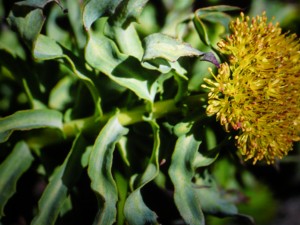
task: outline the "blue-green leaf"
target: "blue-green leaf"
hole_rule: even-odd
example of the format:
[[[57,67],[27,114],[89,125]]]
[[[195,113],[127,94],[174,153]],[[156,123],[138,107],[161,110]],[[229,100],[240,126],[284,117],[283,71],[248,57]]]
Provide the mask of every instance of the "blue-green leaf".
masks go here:
[[[72,95],[71,97],[69,93],[72,83],[73,85],[74,79],[71,78],[73,77],[67,76],[63,78],[54,86],[54,87],[51,91],[49,97],[48,104],[50,108],[62,111],[63,109],[64,111],[65,106],[72,101]]]
[[[158,224],[157,221],[157,215],[147,207],[143,200],[142,196],[140,192],[140,189],[136,190],[130,194],[126,200],[124,208],[124,213],[127,221],[129,225],[151,224]]]
[[[113,116],[103,128],[99,134],[96,140],[92,151],[90,155],[89,163],[88,168],[88,173],[91,180],[91,187],[95,192],[98,198],[100,208],[94,221],[94,224],[112,224],[115,222],[117,213],[116,205],[118,198],[118,193],[115,181],[114,180],[111,169],[112,169],[113,153],[116,144],[120,139],[124,135],[129,131],[121,125],[118,120],[117,115]]]
[[[169,61],[173,62],[177,60],[179,58],[185,56],[200,56],[204,54],[204,53],[194,48],[190,45],[187,43],[182,42],[171,37],[160,33],[156,33],[148,36],[144,39],[145,48],[145,52],[143,58],[143,60],[150,60],[156,58],[163,58]]]
[[[62,114],[58,111],[46,109],[39,109],[37,110],[27,110],[19,111],[9,116],[0,119],[0,143],[7,141],[13,131],[18,130],[27,130],[41,128],[45,128],[45,127],[62,129]]]
[[[132,24],[131,24],[125,28],[112,26],[111,28],[111,32],[110,36],[115,40],[121,52],[127,55],[133,56],[139,60],[141,60],[144,52],[141,41],[137,32],[134,25]]]
[[[64,203],[67,197],[69,189],[72,187],[79,177],[82,170],[81,159],[85,150],[87,143],[83,136],[79,134],[74,141],[72,148],[70,152],[62,165],[57,168],[51,176],[50,181],[45,190],[39,202],[38,207],[38,212],[31,224],[34,225],[51,225],[55,224],[55,222]]]
[[[129,89],[134,92],[137,96],[141,98],[152,102],[156,93],[156,89],[157,85],[155,82],[158,76],[158,72],[148,70],[141,66],[141,64],[135,57],[127,56],[119,52],[114,42],[109,39],[103,35],[97,35],[91,32],[90,33],[90,37],[86,48],[85,55],[87,61],[90,65],[99,70],[105,74],[111,79],[120,85]]]
[[[60,45],[54,40],[48,37],[43,35],[39,35],[37,39],[36,45],[34,49],[33,48],[34,57],[39,60],[44,60],[57,59],[61,58],[65,60],[66,64],[72,71],[76,77],[82,81],[86,85],[90,92],[93,98],[95,106],[95,115],[102,115],[102,110],[100,104],[101,100],[98,91],[95,86],[94,82],[86,75],[87,71],[84,67],[81,59],[78,58],[69,51]]]
[[[86,42],[86,35],[85,35],[83,27],[82,14],[81,8],[83,3],[82,4],[78,4],[78,1],[67,1],[66,4],[67,4],[67,8],[70,13],[68,13],[68,17],[74,33],[78,47],[80,48],[78,49],[83,49],[84,46]]]
[[[228,32],[228,26],[231,19],[231,17],[226,13],[225,12],[227,11],[240,10],[240,8],[231,6],[223,5],[218,5],[220,6],[215,6],[203,8],[198,9],[195,13],[194,22],[194,24],[199,35],[201,40],[207,45],[210,46],[215,46],[215,45],[219,40],[220,36],[224,31]]]
[[[110,18],[113,23],[114,26],[125,27],[132,21],[135,21],[141,13],[145,5],[148,1],[149,0],[129,0],[125,1],[122,1],[118,7],[115,14]]]
[[[217,6],[212,6],[201,8],[196,11],[198,15],[206,14],[208,12],[221,12],[234,11],[241,10],[241,8],[236,6],[224,5],[215,5]]]
[[[160,142],[159,131],[159,126],[153,121],[149,121],[151,124],[154,136],[154,142],[153,147],[152,154],[146,169],[143,174],[133,176],[132,182],[135,189],[128,197],[125,203],[124,210],[124,214],[127,221],[129,225],[152,224],[158,224],[157,217],[156,213],[149,209],[144,202],[141,193],[141,188],[151,181],[156,178],[159,173],[159,161],[158,163]]]
[[[26,0],[24,1],[17,2],[14,4],[21,6],[29,6],[35,8],[44,8],[48,3],[52,2],[56,3],[62,7],[60,1],[61,0]]]
[[[205,151],[197,153],[196,158],[195,156],[194,166],[195,168],[208,166],[214,162],[217,158],[219,154],[219,150],[217,149],[209,151]]]
[[[214,162],[218,157],[220,151],[224,145],[226,142],[227,144],[228,139],[226,139],[218,145],[216,135],[214,132],[210,127],[206,126],[205,129],[203,126],[203,132],[205,136],[204,137],[206,141],[206,148],[204,149],[205,148],[200,149],[195,158],[194,162],[194,166],[195,168],[208,166]]]
[[[124,176],[118,171],[117,170],[114,174],[115,179],[118,191],[118,195],[119,197],[117,204],[117,212],[118,210],[117,217],[117,225],[123,225],[125,220],[124,214],[123,211],[125,202],[127,197],[128,191],[128,181],[125,176]]]
[[[15,146],[13,150],[5,160],[1,163],[0,168],[0,217],[4,216],[4,209],[5,205],[10,198],[16,191],[16,186],[17,182],[24,172],[26,172],[32,163],[34,159],[31,153],[29,148],[25,142],[19,141]]]
[[[26,43],[30,49],[34,49],[35,43],[40,33],[45,20],[45,18],[41,9],[36,9],[31,11],[24,15],[19,15],[17,11],[13,9],[10,13],[8,17],[8,22],[9,22],[11,26],[15,27],[22,38]]]
[[[209,52],[205,53],[198,50],[194,48],[189,44],[175,39],[169,36],[160,33],[156,33],[148,36],[144,39],[145,51],[143,57],[143,61],[147,61],[151,62],[157,58],[161,58],[166,60],[170,62],[175,62],[181,57],[189,56],[190,57],[195,56],[200,57],[200,61],[207,61],[212,63],[218,66],[219,64],[213,53]]]
[[[201,200],[197,194],[197,191],[193,185],[192,181],[195,171],[193,164],[201,141],[197,140],[192,133],[188,133],[183,135],[178,138],[172,158],[171,165],[169,169],[169,174],[171,179],[174,186],[174,197],[175,203],[182,217],[187,224],[194,225],[204,225],[205,223],[203,212],[200,204]]]
[[[122,0],[88,0],[85,5],[83,9],[83,22],[86,30],[89,30],[92,24],[99,18],[107,14],[109,15],[114,13],[116,8]]]
[[[47,36],[43,35],[39,35],[37,39],[35,47],[33,50],[34,56],[36,59],[43,60],[55,59],[58,58],[63,57],[63,51],[61,47],[52,39]]]
[[[201,199],[201,205],[204,212],[209,213],[214,215],[225,216],[229,216],[238,215],[238,211],[236,206],[231,202],[225,199],[225,198],[221,193],[216,183],[211,175],[210,176],[206,170],[203,177],[197,176],[195,178],[195,188],[197,191],[198,198]]]

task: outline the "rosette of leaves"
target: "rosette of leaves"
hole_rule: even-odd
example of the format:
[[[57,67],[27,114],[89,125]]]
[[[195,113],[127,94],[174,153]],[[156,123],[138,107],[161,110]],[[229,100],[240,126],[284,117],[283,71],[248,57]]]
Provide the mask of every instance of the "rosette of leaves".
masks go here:
[[[143,224],[176,223],[183,221],[188,224],[205,224],[204,214],[220,216],[241,216],[232,201],[225,197],[208,171],[209,166],[217,159],[222,144],[205,113],[206,94],[196,89],[200,82],[192,77],[194,69],[206,70],[207,64],[219,66],[210,47],[204,52],[197,50],[198,37],[193,22],[208,47],[217,37],[209,34],[205,24],[211,14],[209,23],[216,23],[220,26],[227,26],[229,15],[224,12],[237,8],[226,6],[208,8],[192,13],[191,0],[184,3],[151,3],[145,0],[90,0],[86,1],[29,0],[14,3],[7,18],[9,26],[1,34],[1,84],[1,104],[0,135],[1,147],[0,184],[0,214],[2,223],[9,223],[11,218],[22,219],[31,224]],[[162,7],[167,11],[163,21],[160,15],[155,15],[155,7]],[[14,210],[15,205],[20,205],[20,210]]]

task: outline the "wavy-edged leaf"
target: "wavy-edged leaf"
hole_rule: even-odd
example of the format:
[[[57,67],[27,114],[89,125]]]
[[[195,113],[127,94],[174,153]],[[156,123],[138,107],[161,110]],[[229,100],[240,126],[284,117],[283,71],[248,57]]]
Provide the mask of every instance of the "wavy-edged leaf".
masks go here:
[[[222,12],[209,12],[206,14],[201,16],[197,15],[195,16],[194,21],[195,26],[198,33],[202,41],[207,45],[213,45],[218,41],[217,39],[226,29],[228,33],[228,25],[231,19],[230,16]],[[222,25],[222,29],[221,26],[218,26],[218,25]],[[216,34],[211,34],[214,32]]]
[[[75,75],[85,83],[90,91],[94,101],[95,105],[95,115],[101,115],[102,111],[100,105],[101,100],[97,90],[94,85],[93,81],[85,75],[86,70],[84,70],[84,63],[73,54],[69,51],[64,48],[55,41],[47,36],[40,34],[42,28],[45,20],[42,9],[46,4],[50,2],[45,0],[41,1],[32,0],[28,1],[19,2],[16,6],[10,13],[8,19],[9,23],[13,26],[16,27],[21,36],[26,42],[29,46],[36,60],[46,60],[57,59],[62,58],[66,60],[66,65],[73,71]],[[26,6],[41,7],[30,11],[26,11]],[[59,0],[54,0],[58,5],[62,8]],[[75,58],[78,61],[74,62]]]
[[[75,68],[74,63],[66,53],[63,48],[52,39],[46,36],[40,34],[45,18],[41,9],[32,10],[28,12],[28,7],[25,6],[44,8],[43,7],[51,1],[39,1],[32,0],[28,1],[18,2],[15,7],[10,13],[8,20],[12,26],[16,27],[18,31],[23,38],[29,46],[32,51],[35,58],[39,60],[46,60],[60,58],[65,58],[68,63],[67,64],[80,79],[83,80],[89,89],[93,97],[95,104],[95,114],[102,114],[100,106],[100,98],[94,85],[92,81],[81,72],[83,71],[78,71],[77,64]],[[59,1],[57,0],[56,3],[61,6]]]
[[[99,70],[105,74],[111,79],[120,85],[129,89],[134,92],[137,96],[141,98],[152,102],[156,93],[156,80],[158,76],[158,72],[148,70],[141,66],[141,64],[136,58],[122,54],[118,51],[116,44],[103,35],[97,35],[91,32],[90,33],[90,37],[87,46],[86,45],[85,57],[88,63],[95,68]]]
[[[58,7],[51,7],[51,9],[48,15],[47,16],[47,21],[44,28],[46,36],[55,40],[63,46],[67,48],[67,49],[71,49],[75,52],[77,52],[77,47],[75,44],[75,42],[73,30],[71,32],[70,28],[66,29],[65,29],[61,26],[59,26],[57,21],[61,20],[63,18],[67,19],[66,16],[74,13],[72,12],[68,13],[65,17],[64,15],[63,17],[61,9]],[[80,20],[79,18],[78,24],[80,24]],[[81,28],[82,30],[82,25]]]
[[[116,224],[119,225],[124,225],[125,223],[124,224],[125,219],[123,211],[125,202],[127,197],[128,191],[128,179],[122,175],[119,171],[115,171],[114,175],[118,191],[118,195],[117,210],[117,219]]]
[[[27,70],[24,60],[18,57],[14,57],[12,52],[11,51],[4,48],[4,49],[0,49],[0,62],[1,66],[5,68],[8,74],[6,74],[5,75],[4,70],[1,75],[10,77],[14,79],[20,79],[22,73]],[[0,44],[4,44],[6,43],[2,43]],[[0,48],[2,48],[2,46],[0,46]]]
[[[180,57],[184,57],[186,56],[190,57],[195,56],[199,57],[200,55],[200,60],[210,62],[218,66],[219,64],[213,53],[209,52],[205,53],[198,50],[194,48],[189,44],[175,39],[167,35],[160,33],[156,33],[148,36],[144,39],[145,51],[143,57],[143,61],[148,61],[150,62],[158,58],[162,58],[170,62],[176,62]]]
[[[204,217],[200,203],[201,201],[194,186],[193,187],[192,181],[195,171],[193,165],[198,149],[200,145],[201,141],[197,140],[192,133],[188,133],[183,135],[178,138],[172,157],[171,164],[169,170],[169,174],[171,179],[174,186],[174,197],[175,203],[182,217],[187,224],[194,225],[204,225],[205,223]]]
[[[215,150],[205,151],[201,152],[197,154],[194,162],[194,166],[195,168],[208,166],[214,162],[217,158],[219,154],[219,150],[217,149],[213,149]]]
[[[72,101],[72,96],[70,96],[70,89],[74,79],[73,79],[69,76],[65,76],[67,77],[62,78],[54,87],[51,91],[49,97],[48,104],[50,108],[62,111],[66,106],[66,105]]]
[[[110,36],[115,40],[121,52],[127,55],[133,56],[139,60],[141,60],[144,52],[144,50],[142,46],[142,43],[136,30],[134,25],[132,24],[131,24],[125,28],[112,26],[111,28],[111,32]]]
[[[11,26],[15,27],[22,38],[26,43],[30,49],[34,49],[35,43],[40,33],[44,23],[45,19],[43,12],[41,9],[35,9],[28,12],[24,11],[22,12],[21,6],[17,6],[13,8],[8,17],[8,21]]]
[[[15,59],[16,60],[24,60],[26,59],[25,50],[19,41],[18,36],[16,33],[9,29],[8,29],[4,31],[6,32],[1,32],[0,37],[1,40],[0,45],[0,50],[1,52],[5,52]],[[1,61],[5,60],[6,59],[2,57],[4,56],[0,56]],[[1,62],[2,66],[7,66],[7,63],[3,63]],[[16,64],[17,63],[13,64],[16,65]]]
[[[68,191],[74,184],[78,179],[82,170],[81,160],[83,155],[86,148],[87,143],[84,137],[80,133],[74,141],[70,152],[62,165],[57,168],[52,175],[49,183],[44,191],[42,196],[38,204],[38,213],[34,218],[31,224],[34,225],[52,225],[54,224],[65,201],[67,199]]]
[[[185,56],[200,56],[204,54],[204,53],[194,48],[189,44],[184,42],[182,42],[171,37],[170,36],[159,33],[155,33],[148,36],[144,39],[145,51],[143,58],[143,60],[150,60],[156,58],[163,58],[169,61],[173,62],[177,60],[179,58]]]
[[[231,202],[225,199],[225,198],[221,193],[216,183],[213,178],[210,176],[206,170],[203,177],[197,176],[195,178],[195,185],[197,186],[193,187],[197,190],[197,194],[201,200],[201,205],[204,212],[215,215],[222,216],[231,216],[238,215],[238,211],[236,206]]]
[[[16,144],[14,148],[7,158],[1,163],[0,168],[0,217],[4,216],[4,208],[7,202],[10,198],[15,192],[17,183],[22,174],[28,170],[35,158],[31,154],[30,149],[24,141],[21,141]]]
[[[228,139],[223,140],[222,142],[218,144],[217,141],[216,135],[210,127],[206,126],[205,129],[203,126],[203,130],[202,132],[204,135],[203,140],[205,140],[206,146],[206,147],[199,150],[195,158],[194,163],[194,167],[196,168],[208,166],[214,162],[218,157],[220,151],[224,145],[224,144],[228,143]]]
[[[127,1],[119,0],[88,0],[83,9],[83,22],[86,30],[90,30],[91,25],[99,18],[105,16],[110,16],[110,22],[115,26],[124,27],[130,23],[131,21],[135,21],[140,14],[145,5],[149,0],[125,0]]]
[[[127,137],[123,137],[119,140],[118,145],[118,147],[119,153],[121,157],[122,158],[124,163],[128,166],[130,166],[130,163],[128,159],[128,155],[126,146],[128,141],[128,138]]]
[[[113,14],[115,12],[116,8],[120,3],[123,0],[88,0],[84,6],[83,11],[83,22],[86,30],[89,30],[92,24],[99,18],[103,16],[108,14],[109,15]]]
[[[0,119],[0,143],[7,141],[13,131],[18,130],[27,130],[41,128],[45,128],[45,127],[62,129],[62,114],[58,111],[46,109],[39,109],[35,110],[26,110],[18,111],[15,113],[6,117]]]
[[[79,49],[83,49],[85,45],[86,41],[86,33],[85,33],[83,28],[82,13],[82,4],[78,4],[78,1],[67,1],[66,3],[67,5],[66,6],[68,10],[71,13],[68,13],[68,17],[74,33],[76,40],[77,46],[78,44]]]
[[[35,47],[33,50],[34,56],[36,59],[43,60],[55,59],[58,58],[63,57],[63,51],[61,47],[52,39],[47,36],[43,35],[39,35],[37,39]]]
[[[73,54],[69,51],[60,45],[54,40],[48,37],[43,35],[39,35],[36,44],[35,48],[33,49],[34,57],[39,60],[45,60],[58,59],[60,58],[65,59],[65,64],[70,68],[77,78],[84,82],[87,87],[92,95],[95,106],[95,115],[102,115],[102,110],[100,104],[101,100],[98,92],[95,86],[93,81],[85,74],[88,73],[84,67],[82,60],[78,58]]]
[[[129,195],[125,203],[124,208],[124,214],[127,221],[129,225],[151,224],[158,224],[157,220],[157,216],[155,212],[148,208],[144,202],[140,191],[142,187],[157,177],[159,173],[159,150],[160,146],[159,127],[157,123],[153,121],[149,121],[152,127],[154,139],[152,154],[146,169],[143,174],[134,176],[132,181],[133,185],[136,189]]]
[[[88,168],[88,173],[91,180],[91,187],[97,195],[99,203],[99,210],[93,224],[112,224],[115,222],[117,213],[116,205],[118,198],[118,193],[115,181],[114,180],[111,169],[112,169],[113,153],[116,144],[120,139],[123,136],[128,132],[128,129],[123,127],[119,122],[116,114],[110,119],[100,132],[96,140],[92,151],[90,155],[89,163]]]
[[[236,6],[224,5],[217,5],[215,6],[211,6],[198,9],[197,12],[199,14],[205,14],[207,12],[221,12],[234,11],[241,10],[241,8]]]
[[[112,23],[114,26],[125,27],[131,22],[134,21],[136,21],[138,17],[141,13],[145,5],[149,0],[128,0],[124,1],[121,1],[121,2],[117,9],[115,13],[110,19]]]
[[[228,32],[228,26],[231,19],[231,17],[226,13],[225,12],[229,11],[240,10],[240,8],[238,7],[223,5],[218,5],[220,6],[215,6],[203,8],[196,10],[194,20],[194,24],[199,35],[201,40],[207,45],[209,46],[211,45],[215,45],[218,40],[218,35],[219,35],[225,31]],[[221,29],[216,25],[221,25],[223,29]]]
[[[48,3],[52,2],[56,3],[62,7],[60,1],[61,0],[26,0],[24,1],[17,2],[14,4],[21,6],[29,6],[35,8],[44,8]]]
[[[129,225],[152,224],[158,224],[157,219],[157,215],[151,210],[147,207],[143,200],[142,196],[140,192],[140,189],[136,190],[130,194],[126,200],[124,208],[124,213],[127,221]]]

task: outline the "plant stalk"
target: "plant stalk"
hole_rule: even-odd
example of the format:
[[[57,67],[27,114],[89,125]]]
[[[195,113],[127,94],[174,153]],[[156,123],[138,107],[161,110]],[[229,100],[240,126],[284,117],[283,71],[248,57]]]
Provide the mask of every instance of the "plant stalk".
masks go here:
[[[147,113],[150,119],[157,119],[162,118],[168,115],[182,113],[185,108],[189,110],[201,107],[207,100],[207,94],[199,94],[201,95],[188,96],[180,103],[173,99],[155,102],[150,110],[146,105],[136,107],[130,110],[126,109],[121,109],[117,115],[119,121],[121,125],[126,126],[145,121],[147,120]],[[57,143],[65,140],[74,138],[79,132],[83,132],[89,135],[97,135],[101,129],[106,123],[116,112],[112,112],[103,115],[101,118],[93,116],[75,120],[68,122],[64,123],[63,128],[63,138],[59,137],[55,138],[58,132],[51,131],[51,129],[47,129],[42,132],[37,132],[37,134],[33,136],[29,136],[26,139],[28,145],[33,148],[40,148],[48,145]]]

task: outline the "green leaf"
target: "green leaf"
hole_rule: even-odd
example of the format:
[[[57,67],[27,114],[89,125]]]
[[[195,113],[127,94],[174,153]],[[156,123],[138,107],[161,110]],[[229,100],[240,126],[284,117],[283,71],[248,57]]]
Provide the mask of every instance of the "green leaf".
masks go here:
[[[200,142],[194,135],[189,123],[181,123],[183,124],[178,124],[176,129],[183,130],[176,133],[182,135],[178,138],[172,158],[169,174],[174,185],[175,190],[174,195],[175,202],[181,215],[188,224],[199,224],[198,220],[204,225],[204,219],[202,211],[206,213],[222,216],[234,216],[238,215],[236,206],[222,195],[212,177],[206,172],[201,176],[195,171],[200,167],[206,167],[215,161],[219,153],[220,147],[224,144],[227,139],[219,145],[216,146],[216,140],[210,140],[207,144],[209,148],[213,146],[213,150],[207,150],[199,149]],[[205,135],[209,136],[213,135],[210,130],[204,129]],[[194,128],[199,129],[198,125]]]
[[[113,14],[114,13],[116,8],[120,3],[123,0],[88,0],[84,6],[83,11],[83,22],[86,30],[89,30],[92,24],[99,18],[108,14],[109,15]]]
[[[156,58],[161,58],[173,63],[177,61],[180,57],[184,57],[188,56],[190,57],[195,56],[200,57],[200,61],[207,61],[215,64],[218,68],[219,64],[213,53],[209,52],[205,53],[198,50],[194,48],[189,44],[175,39],[169,36],[160,33],[156,33],[148,36],[144,39],[145,51],[143,57],[143,61],[147,61],[151,63],[157,64]],[[172,68],[176,70],[179,66],[175,67],[172,64]]]
[[[118,145],[118,150],[121,157],[124,162],[127,166],[130,166],[130,163],[128,159],[128,155],[126,145],[127,147],[128,138],[126,137],[122,137],[119,141],[117,147]]]
[[[228,14],[223,12],[229,11],[240,10],[240,9],[241,8],[237,7],[222,5],[218,5],[220,6],[215,6],[203,8],[198,9],[195,13],[194,22],[194,24],[199,35],[201,40],[207,45],[210,46],[215,46],[216,44],[219,40],[220,36],[224,31],[228,34],[228,26],[231,20],[231,18]]]
[[[118,193],[117,189],[116,184],[112,175],[111,168],[112,170],[113,153],[116,144],[120,139],[123,135],[124,136],[129,130],[121,126],[118,120],[117,115],[113,116],[103,128],[99,134],[96,140],[92,151],[90,155],[88,170],[88,173],[91,180],[91,187],[95,192],[98,198],[100,208],[94,221],[94,224],[112,224],[115,222],[117,213],[116,208],[116,204],[118,200]]]
[[[132,21],[137,19],[148,0],[128,0],[124,1],[120,0],[89,0],[85,5],[83,11],[83,22],[86,30],[90,30],[91,25],[99,18],[105,16],[110,16],[110,22],[113,26],[126,27]]]
[[[113,34],[108,35],[113,39],[115,39],[116,43],[118,46],[121,52],[127,55],[133,56],[139,60],[141,60],[144,52],[141,41],[137,32],[134,25],[132,24],[131,24],[125,28],[119,27],[114,27],[116,26],[111,27],[111,33]]]
[[[68,192],[72,187],[78,179],[81,173],[82,169],[81,160],[83,155],[86,148],[87,143],[84,137],[80,133],[76,138],[73,143],[72,148],[68,155],[63,164],[56,169],[52,175],[49,183],[44,191],[42,196],[38,204],[38,213],[34,218],[31,224],[34,225],[41,225],[39,224],[47,225],[51,225],[55,224],[55,222],[63,205],[67,198]]]
[[[35,9],[24,15],[24,11],[19,17],[19,11],[24,10],[26,4],[37,4],[41,7],[48,2],[46,1],[40,2],[32,0],[33,1],[24,2],[17,7],[17,9],[11,11],[8,20],[12,26],[15,26],[23,38],[29,44],[35,58],[39,60],[44,60],[57,59],[62,58],[66,60],[66,65],[69,66],[76,76],[84,82],[90,91],[94,101],[95,105],[95,114],[101,116],[102,112],[100,104],[101,100],[97,90],[94,85],[93,81],[86,76],[86,71],[84,68],[84,63],[68,50],[64,48],[55,41],[47,36],[40,34],[45,19],[41,9]],[[61,6],[58,0],[54,2],[56,2]]]
[[[206,151],[202,151],[196,155],[196,157],[194,163],[195,168],[208,166],[214,162],[218,157],[219,153],[219,149],[215,149],[215,150]]]
[[[10,57],[14,57],[15,60],[19,59],[23,59],[23,61],[26,57],[25,54],[25,50],[22,46],[18,39],[18,35],[16,33],[9,29],[8,28],[5,32],[1,32],[0,37],[1,43],[0,41],[0,46],[1,52],[6,52],[10,54]],[[1,62],[2,66],[7,66],[7,63],[2,63]],[[1,60],[5,60],[1,55]]]
[[[197,13],[202,14],[206,14],[206,12],[219,12],[236,11],[241,10],[241,8],[239,7],[227,5],[215,5],[217,6],[213,6],[201,8],[197,10]]]
[[[204,54],[204,53],[194,48],[187,43],[182,42],[171,37],[160,33],[156,33],[148,36],[144,39],[145,48],[145,52],[143,58],[143,60],[150,60],[156,58],[163,58],[169,61],[173,62],[177,60],[179,58],[185,56],[200,56]]]
[[[13,8],[8,17],[8,21],[11,26],[16,28],[21,37],[32,51],[33,47],[34,48],[36,40],[37,40],[38,36],[40,33],[44,23],[45,19],[43,12],[41,9],[36,9],[29,12],[20,12],[22,7],[18,6]]]
[[[47,36],[43,35],[39,35],[37,39],[35,47],[33,50],[34,56],[36,59],[43,60],[55,59],[58,58],[63,57],[63,51],[60,45],[58,45],[56,41],[52,39]]]
[[[69,67],[76,76],[79,79],[86,85],[90,92],[93,98],[95,106],[95,115],[102,115],[101,105],[100,104],[101,100],[98,91],[93,82],[87,75],[89,72],[85,69],[84,64],[81,59],[77,57],[71,52],[66,49],[60,45],[54,40],[48,37],[43,35],[39,35],[36,46],[33,50],[35,58],[39,60],[46,60],[57,59],[61,58],[65,60],[65,65]]]
[[[218,157],[220,151],[228,141],[228,139],[223,140],[221,143],[217,144],[216,134],[214,132],[210,127],[206,126],[204,127],[206,128],[202,127],[202,128],[204,135],[203,140],[205,140],[205,147],[200,149],[197,154],[194,161],[194,167],[196,168],[208,166],[214,162]]]
[[[197,194],[201,200],[201,205],[204,212],[220,216],[233,216],[238,214],[238,212],[237,208],[234,204],[227,200],[225,198],[221,193],[216,183],[213,178],[209,175],[207,171],[205,171],[204,176],[203,178],[199,176],[198,175],[195,179],[195,189],[197,190]]]
[[[105,74],[111,79],[120,85],[129,89],[134,92],[137,96],[141,98],[152,102],[156,93],[156,80],[158,76],[158,72],[148,70],[141,66],[141,64],[135,57],[127,56],[119,52],[114,42],[109,39],[103,35],[97,35],[91,32],[90,33],[90,37],[88,43],[86,47],[85,56],[88,63],[95,68],[99,70]]]
[[[0,217],[4,216],[4,208],[7,202],[10,198],[15,192],[17,183],[22,174],[28,170],[34,159],[34,158],[31,154],[30,150],[26,143],[21,141],[16,144],[14,148],[7,158],[1,163],[0,168]]]
[[[44,8],[48,3],[53,2],[57,3],[58,5],[62,7],[60,1],[61,0],[27,0],[23,1],[17,2],[14,4],[21,6],[29,6],[35,8]]]
[[[142,196],[140,192],[140,189],[136,190],[130,194],[126,200],[124,208],[124,213],[127,221],[129,225],[151,224],[158,224],[157,221],[157,215],[146,206],[143,200]]]
[[[73,77],[67,76],[59,80],[59,81],[54,87],[51,91],[49,97],[49,104],[48,104],[50,108],[62,111],[63,110],[64,110],[67,104],[71,102],[72,102],[72,96],[70,96],[70,91],[72,83],[73,85],[74,79],[71,78]]]
[[[114,174],[118,191],[118,194],[119,198],[117,204],[117,212],[118,210],[117,219],[117,225],[124,225],[125,223],[124,224],[125,219],[123,211],[125,202],[127,197],[128,191],[128,179],[119,172],[117,170]]]
[[[196,225],[204,225],[205,223],[203,212],[200,204],[201,200],[197,194],[197,191],[193,185],[192,180],[195,173],[195,169],[193,165],[198,149],[200,145],[201,141],[197,140],[192,133],[188,133],[183,135],[178,138],[172,157],[171,164],[169,170],[169,174],[171,179],[174,186],[174,197],[175,203],[182,217],[187,224]]]
[[[5,49],[0,49],[0,61],[1,67],[6,69],[9,75],[6,75],[3,73],[2,72],[1,77],[7,76],[8,77],[12,77],[12,79],[20,79],[21,76],[22,78],[22,73],[27,70],[27,66],[24,60],[18,57],[14,57],[13,54]]]
[[[189,120],[187,121],[181,122],[175,125],[174,130],[174,134],[178,137],[179,137],[188,133],[192,128],[194,124],[194,121],[193,120]]]
[[[82,13],[81,8],[82,6],[76,1],[67,1],[66,4],[67,4],[67,8],[70,13],[67,14],[74,33],[76,39],[76,43],[77,43],[79,49],[83,49],[85,45],[86,41],[86,35],[83,28]]]
[[[75,40],[73,31],[69,30],[72,28],[68,28],[66,29],[63,27],[58,25],[58,21],[63,20],[67,21],[66,15],[64,15],[59,7],[52,7],[51,10],[47,16],[47,21],[45,24],[44,30],[47,37],[51,38],[55,40],[63,46],[76,52],[77,48]],[[72,12],[67,14],[73,14],[73,12]],[[82,30],[82,25],[81,28]]]
[[[50,128],[55,128],[62,129],[62,114],[58,111],[46,109],[39,109],[37,110],[27,110],[19,111],[9,116],[0,119],[0,143],[7,141],[13,131],[18,130],[26,130],[49,127]]]
[[[158,176],[159,172],[159,150],[160,146],[159,127],[154,121],[149,121],[152,127],[154,137],[154,141],[152,153],[151,157],[149,161],[146,169],[143,174],[133,176],[132,183],[136,188],[128,197],[125,203],[124,210],[124,214],[127,221],[130,225],[151,224],[158,224],[157,217],[156,213],[149,209],[144,202],[141,193],[141,188],[154,179]]]
[[[121,1],[121,2],[113,16],[110,19],[110,20],[114,26],[123,27],[127,27],[127,24],[128,26],[130,22],[135,21],[136,21],[139,16],[141,13],[145,5],[148,1],[149,0],[128,0],[126,1]]]

